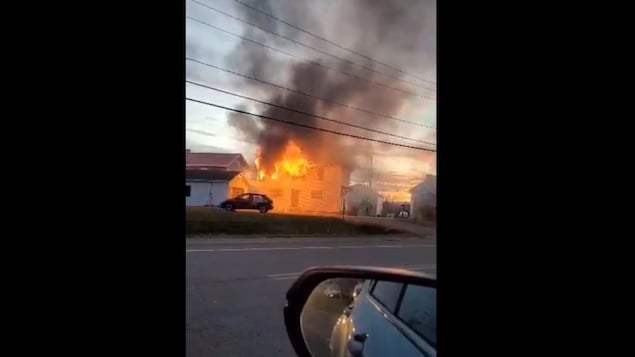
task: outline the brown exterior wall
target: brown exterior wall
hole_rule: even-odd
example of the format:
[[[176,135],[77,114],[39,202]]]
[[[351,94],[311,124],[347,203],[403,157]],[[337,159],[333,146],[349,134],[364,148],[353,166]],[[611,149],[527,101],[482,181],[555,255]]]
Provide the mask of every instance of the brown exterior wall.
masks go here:
[[[253,191],[265,194],[274,200],[274,212],[322,213],[337,213],[341,211],[342,203],[341,187],[348,184],[348,175],[345,174],[340,166],[318,166],[310,168],[305,177],[297,178],[282,175],[276,180],[267,179],[253,183]]]

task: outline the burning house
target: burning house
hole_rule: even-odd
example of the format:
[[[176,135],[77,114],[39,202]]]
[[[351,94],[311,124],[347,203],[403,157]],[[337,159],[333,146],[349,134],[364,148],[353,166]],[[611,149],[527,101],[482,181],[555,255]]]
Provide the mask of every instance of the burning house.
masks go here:
[[[274,211],[281,212],[290,212],[324,214],[338,213],[341,209],[343,196],[342,187],[348,185],[350,173],[341,165],[336,163],[319,163],[311,161],[294,141],[290,139],[278,159],[274,160],[269,169],[262,164],[262,152],[258,151],[254,165],[254,172],[251,182],[254,192],[266,194],[274,200]]]
[[[258,150],[253,165],[249,165],[241,154],[209,153],[193,153],[186,149],[186,205],[193,206],[216,205],[229,197],[234,197],[247,192],[265,194],[274,199],[274,212],[328,214],[340,213],[342,205],[342,187],[348,185],[349,173],[342,165],[335,163],[316,162],[311,160],[294,141],[290,139],[278,158],[272,161],[270,168],[264,165],[262,151]]]
[[[259,118],[235,111],[226,115],[227,124],[235,130],[239,140],[258,145],[255,158],[243,172],[248,184],[244,191],[266,194],[274,200],[274,212],[295,212],[337,213],[342,211],[344,187],[349,186],[352,171],[365,170],[369,153],[378,152],[396,157],[413,152],[385,144],[387,142],[404,143],[387,137],[381,132],[398,134],[416,138],[427,138],[431,131],[420,127],[407,126],[394,118],[412,116],[417,118],[434,104],[434,99],[423,100],[421,93],[435,92],[423,82],[413,83],[413,77],[404,82],[404,74],[368,61],[353,53],[343,54],[339,61],[302,49],[246,26],[242,35],[281,49],[293,46],[292,52],[305,60],[283,59],[268,48],[254,45],[253,41],[240,41],[224,56],[225,66],[243,75],[230,76],[225,84],[257,98],[235,105],[241,111],[258,114]],[[412,34],[425,35],[424,46],[435,49],[435,2],[419,2],[371,0],[345,2],[320,25],[317,9],[302,2],[279,6],[266,0],[260,0],[256,6],[282,17],[299,16],[313,25],[317,33],[333,32],[354,51],[378,58],[396,58],[390,63],[405,70],[420,73],[427,78],[434,78],[435,51],[421,53],[421,42],[412,40]],[[263,28],[308,42],[304,35],[248,8],[237,6],[235,10],[240,17]],[[381,139],[384,144],[361,139]],[[197,68],[195,63],[190,63],[187,68]],[[360,29],[352,34],[350,28]]]

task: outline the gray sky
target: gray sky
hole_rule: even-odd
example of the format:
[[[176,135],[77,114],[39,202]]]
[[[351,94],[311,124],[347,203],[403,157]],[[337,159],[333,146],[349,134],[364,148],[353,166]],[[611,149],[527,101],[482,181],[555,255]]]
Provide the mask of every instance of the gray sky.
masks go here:
[[[355,2],[338,0],[309,1],[305,0],[269,0],[274,15],[349,48],[353,47],[359,37],[355,23],[364,19],[349,20],[344,16],[354,16],[357,12],[348,8]],[[186,147],[195,151],[221,151],[241,153],[250,161],[255,153],[255,143],[245,141],[245,137],[235,128],[227,124],[228,112],[224,110],[186,101]],[[425,13],[411,15],[420,17],[423,25],[417,28],[418,34],[407,31],[399,32],[399,26],[390,26],[391,33],[386,36],[388,42],[405,37],[413,49],[400,53],[375,51],[372,56],[375,60],[390,64],[407,72],[436,82],[436,2],[425,0],[404,0],[405,7],[422,1],[428,3]],[[245,69],[232,62],[229,57],[240,39],[186,19],[186,55],[214,65],[244,73]],[[212,86],[254,97],[266,101],[271,94],[247,87],[233,75],[186,60],[187,79]],[[389,181],[391,174],[421,177],[426,172],[437,172],[434,156],[424,155],[419,152],[408,153],[399,151],[399,161],[393,157],[381,155],[374,159],[374,165],[384,172]],[[436,128],[436,102],[414,98],[404,98],[403,107],[397,117]],[[187,15],[214,25],[236,34],[243,35],[247,25],[188,0],[186,4]],[[269,45],[308,60],[319,60],[326,65],[333,67],[338,65],[337,60],[255,29],[252,32]],[[235,108],[241,106],[257,114],[259,108],[245,100],[187,84],[185,93],[189,97]],[[349,58],[357,63],[363,63],[363,58],[353,57],[345,51],[279,23],[277,31],[298,41],[339,56]],[[389,131],[396,134],[435,142],[436,131],[406,124],[391,125]],[[287,86],[285,76],[287,67],[297,61],[278,52],[268,51],[280,69],[265,80]],[[208,5],[245,20],[245,8],[231,0],[198,0]],[[436,97],[436,92],[418,89],[420,94]],[[362,134],[344,126],[340,131]],[[394,139],[404,144],[417,145],[417,143]],[[272,87],[270,91],[284,91]],[[375,129],[383,130],[379,124]]]

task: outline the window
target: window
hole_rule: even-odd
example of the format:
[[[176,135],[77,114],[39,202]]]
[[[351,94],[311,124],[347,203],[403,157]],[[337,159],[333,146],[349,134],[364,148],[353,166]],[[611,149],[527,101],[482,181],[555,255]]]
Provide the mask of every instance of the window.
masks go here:
[[[252,199],[254,203],[259,203],[263,202],[263,197],[259,195],[252,195]]]
[[[293,208],[297,208],[299,205],[299,196],[300,192],[301,191],[292,189],[291,192],[291,207]]]
[[[245,194],[241,195],[237,198],[244,200],[248,200],[250,199],[250,195],[248,194]]]
[[[275,198],[279,198],[282,197],[283,193],[282,189],[278,188],[274,189],[272,189],[271,193],[271,197]]]
[[[377,281],[373,288],[372,293],[373,297],[386,307],[389,311],[394,312],[397,306],[398,301],[400,296],[403,285],[402,283],[389,282],[385,281]]]
[[[231,197],[236,197],[244,193],[244,189],[243,188],[233,187],[231,189]]]
[[[317,169],[317,180],[322,181],[324,180],[324,168],[321,167]]]
[[[191,187],[190,185],[186,185],[185,188],[185,195],[186,197],[190,197],[191,193]]]
[[[434,346],[436,345],[436,289],[422,286],[412,285],[407,285],[397,316],[412,329]]]
[[[311,191],[311,198],[314,199],[322,199],[323,197],[323,192],[320,190],[313,190],[315,191]]]

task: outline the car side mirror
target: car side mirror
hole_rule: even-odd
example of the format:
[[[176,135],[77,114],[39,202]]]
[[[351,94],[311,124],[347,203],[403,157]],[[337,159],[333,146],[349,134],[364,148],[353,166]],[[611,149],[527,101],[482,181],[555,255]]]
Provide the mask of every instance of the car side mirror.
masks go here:
[[[422,295],[414,295],[414,306],[426,305],[418,311],[430,317],[422,321],[426,328],[424,332],[436,340],[436,279],[424,274],[401,269],[351,266],[326,266],[308,269],[295,281],[286,294],[287,303],[284,309],[284,318],[288,336],[297,355],[307,357],[364,356],[364,350],[380,344],[381,326],[391,313],[391,308],[383,305],[398,304],[408,289],[412,291],[424,289],[426,301],[419,305],[419,300]]]

